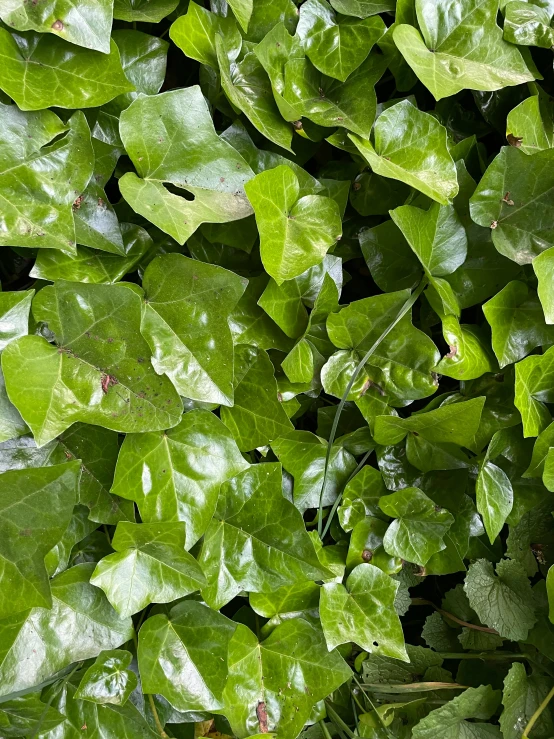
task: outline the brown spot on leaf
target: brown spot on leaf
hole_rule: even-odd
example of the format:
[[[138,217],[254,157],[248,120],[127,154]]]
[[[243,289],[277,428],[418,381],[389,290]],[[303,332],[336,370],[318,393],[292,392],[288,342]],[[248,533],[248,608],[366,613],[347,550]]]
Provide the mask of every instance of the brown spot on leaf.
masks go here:
[[[77,211],[81,206],[82,203],[84,199],[84,195],[79,195],[74,201],[72,205],[72,207],[73,211]]]
[[[373,556],[373,551],[368,549],[364,549],[361,556],[364,562],[370,562]]]
[[[353,190],[355,191],[359,191],[361,188],[361,183],[359,182],[354,182],[353,186]]]
[[[293,128],[296,130],[302,130],[303,128],[303,124],[301,120],[297,120],[292,122]]]
[[[102,391],[106,394],[111,386],[118,384],[118,380],[114,377],[108,374],[103,374],[101,379],[101,383]]]
[[[510,193],[508,190],[504,196],[501,201],[502,202],[506,203],[507,205],[512,206],[514,205],[514,201],[510,199]]]
[[[64,25],[62,21],[58,19],[51,26],[53,30],[58,31],[63,31],[64,29]]]
[[[508,133],[506,139],[507,137],[508,144],[517,148],[520,148],[523,140],[523,137],[517,137],[510,133]]]
[[[445,356],[445,358],[452,358],[457,355],[458,350],[457,346],[449,345],[449,350],[450,350]]]
[[[258,720],[260,733],[269,733],[268,724],[268,718],[267,714],[266,705],[264,701],[259,701],[257,705],[256,712],[257,718]]]

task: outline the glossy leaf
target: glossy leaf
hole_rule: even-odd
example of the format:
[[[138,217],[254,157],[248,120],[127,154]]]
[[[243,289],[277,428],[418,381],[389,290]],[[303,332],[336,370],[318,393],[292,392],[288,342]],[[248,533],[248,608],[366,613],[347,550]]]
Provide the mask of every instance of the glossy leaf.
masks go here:
[[[439,708],[433,710],[416,725],[413,733],[414,739],[431,739],[439,730],[449,739],[465,736],[477,737],[475,739],[498,739],[501,735],[498,727],[473,719],[488,720],[495,713],[500,701],[500,692],[493,690],[490,685],[481,685],[476,688],[469,688]]]
[[[525,436],[537,436],[540,432],[544,431],[551,421],[551,416],[544,403],[551,401],[551,389],[550,378],[553,371],[554,349],[550,349],[542,355],[529,356],[516,364],[515,404],[521,415]]]
[[[178,0],[114,0],[114,18],[130,22],[152,22],[157,23],[174,11],[178,4]]]
[[[306,195],[301,198],[298,178],[290,167],[283,165],[261,173],[246,185],[246,192],[254,210],[259,231],[261,256],[266,270],[278,284],[298,276],[310,267],[320,263],[329,249],[342,234],[338,206],[334,200],[320,195]]]
[[[221,223],[243,218],[252,212],[244,193],[244,185],[252,176],[252,170],[236,150],[217,136],[205,101],[198,86],[168,92],[152,97],[139,97],[122,113],[120,127],[122,141],[139,174],[128,172],[118,181],[123,196],[134,210],[183,244],[200,224],[206,222]],[[162,183],[170,183],[192,194],[193,200],[188,200],[167,190]]]
[[[180,395],[199,401],[228,405],[233,405],[233,362],[228,360],[233,346],[230,329],[225,319],[235,307],[245,288],[245,281],[237,275],[214,265],[204,264],[177,254],[168,254],[153,260],[145,271],[143,281],[145,300],[140,331],[149,344],[152,354],[152,364],[157,374],[168,376]]]
[[[133,691],[137,686],[138,682],[136,674],[131,670],[127,669],[131,663],[132,657],[130,652],[123,650],[109,650],[100,653],[93,665],[88,668],[81,680],[75,698],[101,704],[124,705]]]
[[[375,145],[353,134],[348,135],[359,152],[377,174],[403,182],[442,204],[447,205],[458,192],[458,186],[455,167],[446,144],[446,131],[435,118],[417,109],[409,101],[405,100],[390,107],[380,115],[375,126]]]
[[[463,0],[455,8],[445,0],[415,0],[416,12],[421,34],[412,26],[401,24],[394,29],[394,41],[403,56],[422,82],[427,86],[437,100],[453,95],[465,88],[476,90],[496,90],[508,86],[521,84],[533,80],[533,76],[517,48],[503,40],[502,31],[496,23],[498,0],[488,0],[481,2],[474,0]]]
[[[77,499],[80,471],[79,464],[73,463],[38,469],[5,471],[0,478],[0,514],[1,542],[0,547],[3,563],[0,580],[4,596],[0,605],[0,619],[36,606],[51,607],[52,601],[49,582],[44,564],[44,558],[50,549],[58,543],[68,525]]]
[[[212,608],[219,609],[242,591],[270,593],[283,586],[307,580],[325,579],[331,574],[320,564],[312,543],[306,531],[300,514],[293,504],[283,497],[280,465],[276,464],[254,465],[222,486],[213,520],[204,536],[199,562],[207,577],[208,585],[202,589],[202,596]]]
[[[150,603],[164,603],[176,600],[198,590],[205,582],[204,574],[196,561],[185,549],[185,526],[180,523],[153,523],[139,524],[120,522],[110,545],[116,552],[99,561],[91,578],[91,583],[105,592],[106,596],[119,615],[124,618],[142,610]]]
[[[32,737],[40,729],[45,732],[51,731],[64,721],[65,716],[55,709],[42,702],[37,694],[28,694],[0,704],[0,729],[4,737]]]
[[[366,651],[407,661],[402,630],[398,616],[393,607],[398,584],[378,568],[371,564],[359,564],[350,574],[344,586],[337,583],[329,583],[322,586],[320,611],[323,630],[330,649],[346,642],[353,641]]]
[[[216,507],[220,485],[247,468],[248,464],[242,456],[226,426],[212,413],[202,410],[194,410],[185,414],[181,422],[174,428],[161,433],[128,434],[125,439],[118,459],[112,491],[117,495],[136,502],[143,522],[153,524],[158,522],[181,521],[185,524],[187,550],[200,538],[207,528]]]
[[[169,427],[178,424],[181,411],[181,401],[167,378],[157,376],[149,362],[149,348],[139,331],[141,300],[137,292],[124,285],[85,285],[61,281],[42,290],[33,303],[34,318],[46,322],[56,337],[59,349],[38,336],[25,336],[11,343],[2,353],[2,363],[8,394],[32,430],[38,445],[42,446],[77,421],[96,424],[119,431],[136,432]],[[22,376],[36,388],[33,400],[26,396],[21,381]]]
[[[133,630],[131,619],[121,620],[110,605],[101,591],[88,583],[94,566],[82,563],[58,575],[51,581],[52,609],[37,607],[0,620],[0,682],[2,695],[28,688],[39,684],[51,675],[74,662],[96,657],[104,649],[114,649],[132,638]]]

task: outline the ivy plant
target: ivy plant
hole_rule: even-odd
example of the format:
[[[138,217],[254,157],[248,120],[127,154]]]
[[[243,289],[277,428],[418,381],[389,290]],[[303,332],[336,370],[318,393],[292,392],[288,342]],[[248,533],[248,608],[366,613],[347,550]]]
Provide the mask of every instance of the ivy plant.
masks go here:
[[[552,739],[554,735],[554,257],[554,0],[55,0],[0,0],[0,737],[37,739],[260,739]]]

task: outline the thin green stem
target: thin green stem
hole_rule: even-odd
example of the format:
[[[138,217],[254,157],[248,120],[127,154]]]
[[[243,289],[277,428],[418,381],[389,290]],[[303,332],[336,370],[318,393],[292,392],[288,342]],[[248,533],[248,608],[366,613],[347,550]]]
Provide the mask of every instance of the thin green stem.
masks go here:
[[[342,499],[345,488],[348,484],[362,468],[373,450],[369,450],[364,456],[347,480],[343,488],[338,495],[327,518],[327,521],[321,537],[323,540],[329,529],[336,511]]]
[[[331,735],[324,721],[325,720],[320,720],[319,724],[320,724],[322,731],[324,735],[325,739],[332,739]]]
[[[332,426],[327,447],[323,479],[319,500],[318,515],[318,536],[323,539],[323,505],[324,493],[327,481],[330,457],[338,426],[339,420],[350,392],[355,382],[363,368],[373,354],[382,342],[414,305],[424,289],[427,283],[428,277],[424,276],[416,289],[401,309],[397,316],[380,335],[358,364],[353,373],[342,397],[337,407]]]
[[[522,735],[522,739],[528,739],[529,734],[535,724],[551,700],[554,696],[554,686],[533,714],[530,719]]]
[[[495,661],[521,659],[527,660],[531,657],[523,652],[519,653],[505,652],[493,652],[465,653],[460,653],[438,652],[437,654],[444,659],[465,660],[478,660]]]
[[[154,719],[158,732],[163,739],[168,739],[168,736],[163,727],[161,723],[157,712],[152,694],[148,694],[149,703]]]

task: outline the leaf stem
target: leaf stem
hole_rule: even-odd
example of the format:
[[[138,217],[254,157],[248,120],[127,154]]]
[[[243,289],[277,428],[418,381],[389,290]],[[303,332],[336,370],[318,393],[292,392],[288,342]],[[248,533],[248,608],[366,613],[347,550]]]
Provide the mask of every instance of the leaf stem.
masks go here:
[[[414,598],[410,601],[412,605],[429,605],[444,616],[458,624],[467,628],[486,633],[497,635],[499,634],[495,629],[477,625],[462,620],[450,613],[440,608],[430,601],[422,598]]]
[[[495,661],[507,659],[508,660],[520,659],[527,660],[531,657],[524,652],[518,653],[490,651],[492,652],[460,653],[438,652],[436,653],[444,659],[454,659],[456,660],[473,659]]]
[[[408,312],[418,299],[427,284],[428,278],[424,275],[415,291],[414,291],[401,309],[397,316],[384,330],[360,361],[354,371],[343,395],[337,407],[328,441],[322,486],[320,492],[318,512],[318,535],[323,540],[323,502],[328,473],[330,457],[338,426],[339,420],[352,387],[364,366],[382,342]]]
[[[149,703],[154,719],[158,732],[163,739],[170,739],[164,730],[164,729],[161,723],[157,712],[152,694],[148,694]]]
[[[554,686],[533,714],[530,719],[522,735],[522,739],[528,739],[529,734],[533,727],[551,700],[554,696]]]

